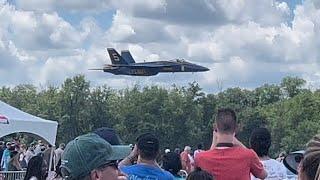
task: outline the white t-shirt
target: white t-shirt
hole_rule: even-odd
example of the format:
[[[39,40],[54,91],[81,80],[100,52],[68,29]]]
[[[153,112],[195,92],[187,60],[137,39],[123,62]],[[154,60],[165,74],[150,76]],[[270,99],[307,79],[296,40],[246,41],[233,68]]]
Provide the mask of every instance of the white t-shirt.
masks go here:
[[[55,167],[57,165],[59,160],[60,160],[62,155],[64,151],[65,150],[63,150],[60,148],[59,148],[55,150]]]
[[[263,165],[265,170],[266,170],[268,174],[267,178],[264,179],[267,180],[282,180],[287,179],[286,169],[283,164],[273,159],[268,159],[270,160],[265,160],[261,161]],[[251,180],[258,180],[258,178],[255,178],[252,174],[251,176]]]

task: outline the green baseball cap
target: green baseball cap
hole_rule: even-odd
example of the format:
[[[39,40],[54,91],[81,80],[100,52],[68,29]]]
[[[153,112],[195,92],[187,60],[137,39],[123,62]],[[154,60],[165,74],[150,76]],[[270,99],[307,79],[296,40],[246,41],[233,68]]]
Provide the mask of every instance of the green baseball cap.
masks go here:
[[[120,145],[112,145],[105,140],[100,137],[97,134],[91,133],[83,135],[77,137],[73,140],[68,143],[62,155],[61,164],[61,171],[64,178],[70,180],[77,179],[81,177],[85,177],[87,175],[93,170],[111,161],[123,159],[128,156],[131,151],[130,146]]]

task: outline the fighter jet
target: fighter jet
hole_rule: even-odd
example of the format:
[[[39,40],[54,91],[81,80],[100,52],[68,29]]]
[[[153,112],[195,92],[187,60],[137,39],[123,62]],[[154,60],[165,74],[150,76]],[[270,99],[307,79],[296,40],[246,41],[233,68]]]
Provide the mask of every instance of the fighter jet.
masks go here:
[[[115,75],[119,75],[140,76],[151,76],[159,74],[157,73],[180,72],[197,72],[208,71],[209,69],[205,67],[191,63],[187,62],[183,59],[178,59],[167,61],[158,61],[150,62],[136,63],[131,54],[128,50],[121,51],[121,55],[113,48],[107,48],[108,53],[110,57],[112,64],[106,64],[103,68],[95,69],[89,69],[92,70],[101,70],[105,72],[111,73]]]

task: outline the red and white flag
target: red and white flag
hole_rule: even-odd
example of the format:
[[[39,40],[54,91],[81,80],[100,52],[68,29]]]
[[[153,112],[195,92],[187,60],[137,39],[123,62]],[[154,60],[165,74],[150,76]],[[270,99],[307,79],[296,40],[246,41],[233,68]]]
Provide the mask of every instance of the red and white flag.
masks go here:
[[[7,117],[1,114],[0,115],[0,124],[9,124],[9,122]]]

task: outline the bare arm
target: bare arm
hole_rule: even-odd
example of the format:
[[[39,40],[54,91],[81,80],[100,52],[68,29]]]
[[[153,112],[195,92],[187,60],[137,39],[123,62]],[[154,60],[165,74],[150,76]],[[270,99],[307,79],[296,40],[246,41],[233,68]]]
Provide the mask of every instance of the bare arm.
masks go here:
[[[137,159],[138,155],[138,149],[136,144],[134,147],[134,148],[129,155],[130,156],[128,156],[121,161],[118,165],[118,167],[120,167],[132,165],[132,162]]]
[[[267,173],[264,169],[262,173],[260,173],[262,174],[257,177],[256,175],[256,178],[263,179],[265,179],[266,178],[268,174]]]

